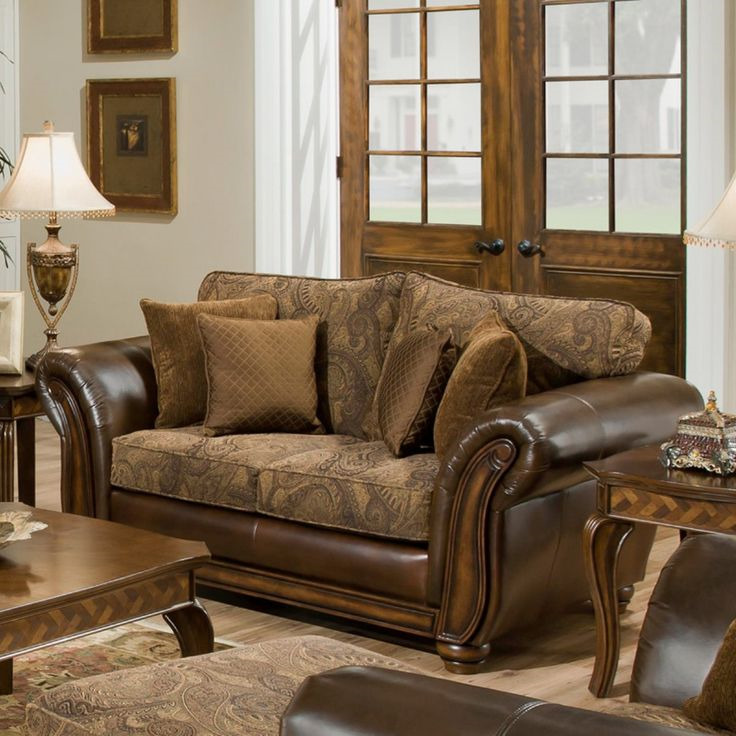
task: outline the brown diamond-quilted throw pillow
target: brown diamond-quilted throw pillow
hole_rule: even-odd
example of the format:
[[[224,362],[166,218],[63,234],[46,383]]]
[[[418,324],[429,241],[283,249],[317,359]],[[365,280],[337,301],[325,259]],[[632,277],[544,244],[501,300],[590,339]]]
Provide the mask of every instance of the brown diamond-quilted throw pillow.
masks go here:
[[[376,393],[376,401],[378,408],[378,420],[382,436],[386,445],[395,456],[401,457],[414,451],[431,448],[434,418],[447,382],[455,363],[455,351],[450,332],[446,330],[441,332],[427,329],[414,331],[401,340],[389,353],[384,364]]]
[[[317,431],[322,427],[317,417],[317,392],[315,374],[316,335],[319,319],[315,316],[297,320],[251,321],[199,315],[197,321],[204,351],[208,391],[207,413],[204,424],[204,433],[211,436],[234,433],[282,432],[300,433]]]
[[[700,694],[685,701],[683,711],[687,717],[709,726],[736,732],[736,665],[736,619],[728,629],[712,666],[703,684]]]
[[[437,454],[442,458],[459,438],[464,426],[483,411],[517,400],[525,396],[527,377],[527,363],[526,354],[518,337],[508,329],[496,312],[491,312],[475,326],[471,333],[447,385],[438,410],[434,425],[434,447]]]
[[[151,340],[152,359],[158,390],[158,415],[155,427],[166,428],[185,426],[201,422],[205,415],[207,400],[207,384],[205,374],[204,359],[196,321],[197,315],[203,313],[226,317],[247,318],[257,320],[274,320],[277,314],[277,301],[271,295],[259,295],[241,299],[176,304],[156,302],[145,298],[140,303]]]

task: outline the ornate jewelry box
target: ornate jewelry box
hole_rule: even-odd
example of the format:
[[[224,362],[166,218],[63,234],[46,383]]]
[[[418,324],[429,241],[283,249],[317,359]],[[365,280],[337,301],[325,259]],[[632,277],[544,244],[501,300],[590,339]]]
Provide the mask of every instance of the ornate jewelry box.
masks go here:
[[[679,469],[694,468],[721,475],[728,475],[736,473],[736,415],[722,413],[717,409],[715,393],[711,390],[704,411],[683,416],[678,421],[676,434],[672,439],[661,446],[661,460],[666,467]]]

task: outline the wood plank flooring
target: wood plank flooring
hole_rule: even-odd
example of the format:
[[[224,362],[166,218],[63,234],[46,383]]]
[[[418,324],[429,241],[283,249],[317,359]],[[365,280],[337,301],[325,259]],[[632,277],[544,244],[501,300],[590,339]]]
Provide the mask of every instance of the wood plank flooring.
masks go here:
[[[260,610],[251,610],[219,601],[204,600],[213,621],[216,636],[239,644],[286,636],[318,634],[356,645],[403,661],[428,673],[490,688],[528,695],[564,704],[599,710],[610,704],[611,700],[596,700],[586,689],[592,669],[595,641],[594,618],[590,610],[554,616],[544,625],[532,631],[521,632],[496,645],[490,662],[482,673],[467,677],[454,676],[444,672],[438,655],[418,647],[427,645],[419,643],[412,646],[385,638],[381,640],[364,636],[351,624],[330,619],[318,619],[281,607],[277,609],[258,602],[250,602]],[[614,694],[616,700],[625,700],[638,634],[651,590],[663,565],[678,543],[677,534],[660,529],[650,560],[645,580],[638,586],[631,605],[622,618],[622,652]],[[37,419],[37,503],[40,507],[59,510],[59,441],[50,423]]]

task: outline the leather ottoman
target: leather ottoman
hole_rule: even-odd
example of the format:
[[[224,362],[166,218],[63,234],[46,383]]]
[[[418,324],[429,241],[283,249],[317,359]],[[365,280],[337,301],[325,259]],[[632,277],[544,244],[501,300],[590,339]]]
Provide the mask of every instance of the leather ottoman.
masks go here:
[[[143,734],[150,736],[277,736],[281,717],[299,686],[308,676],[347,665],[372,665],[384,668],[412,670],[395,660],[322,637],[311,636],[273,640],[210,654],[161,663],[92,677],[59,686],[32,699],[27,705],[25,730],[29,734],[48,736],[106,736]]]

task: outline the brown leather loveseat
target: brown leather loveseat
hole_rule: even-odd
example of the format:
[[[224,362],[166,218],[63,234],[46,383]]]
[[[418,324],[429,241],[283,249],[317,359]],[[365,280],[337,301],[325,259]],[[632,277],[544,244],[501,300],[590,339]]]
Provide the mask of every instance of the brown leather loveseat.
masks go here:
[[[679,416],[702,406],[699,392],[678,377],[635,372],[650,333],[648,320],[628,304],[496,293],[464,288],[420,273],[393,273],[365,279],[331,280],[216,272],[203,279],[199,299],[225,299],[270,292],[278,301],[279,318],[319,315],[316,369],[323,435],[262,434],[204,437],[201,428],[154,429],[158,398],[148,338],[134,338],[65,349],[49,355],[38,370],[37,383],[45,408],[62,439],[62,505],[66,510],[207,542],[214,558],[198,579],[209,585],[300,606],[433,639],[448,669],[470,672],[489,655],[491,640],[587,598],[580,533],[594,506],[594,488],[581,463],[669,437]],[[426,324],[452,331],[456,345],[462,346],[474,325],[493,308],[522,341],[529,365],[527,397],[477,416],[445,457],[429,452],[395,459],[371,427],[372,404],[383,361],[393,341]],[[627,541],[618,571],[622,602],[630,598],[633,583],[642,578],[653,532],[642,527]]]

